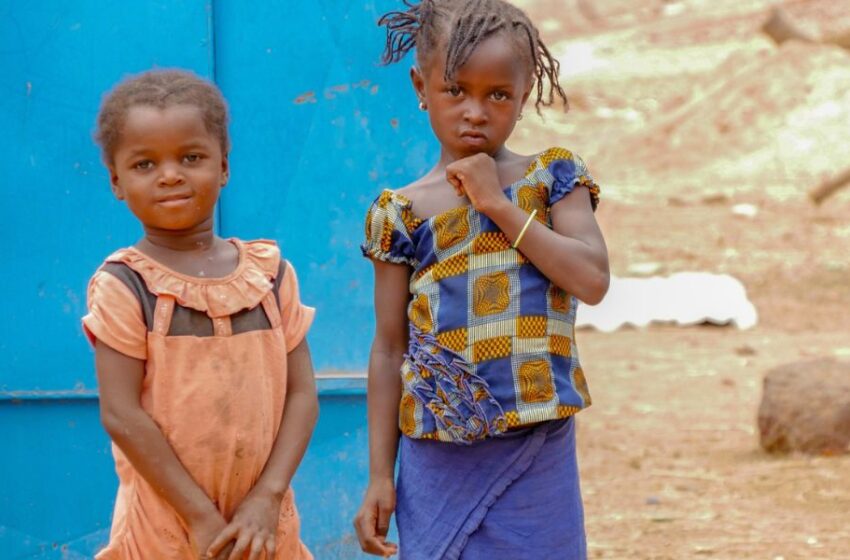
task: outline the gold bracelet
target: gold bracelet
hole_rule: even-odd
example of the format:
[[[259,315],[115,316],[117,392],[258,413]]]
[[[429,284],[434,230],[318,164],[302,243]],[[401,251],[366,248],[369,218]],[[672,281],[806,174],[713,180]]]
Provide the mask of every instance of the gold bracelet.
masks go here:
[[[512,246],[516,250],[519,244],[531,223],[534,219],[537,213],[537,209],[534,209],[529,216],[529,217],[525,223],[517,237]]]

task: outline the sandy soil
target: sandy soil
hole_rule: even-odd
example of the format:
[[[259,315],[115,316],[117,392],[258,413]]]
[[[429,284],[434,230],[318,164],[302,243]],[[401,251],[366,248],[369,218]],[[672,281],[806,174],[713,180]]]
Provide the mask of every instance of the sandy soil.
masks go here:
[[[743,282],[760,315],[759,325],[746,331],[723,327],[657,327],[606,334],[581,330],[578,339],[595,404],[580,416],[580,454],[591,559],[850,559],[850,457],[769,456],[760,450],[755,420],[764,374],[774,366],[821,356],[850,357],[850,187],[817,208],[807,199],[807,190],[850,164],[850,51],[823,45],[787,44],[779,49],[758,32],[769,8],[778,2],[735,0],[665,2],[613,0],[521,0],[562,62],[563,78],[573,106],[568,114],[545,110],[545,122],[527,111],[512,145],[525,153],[556,143],[583,155],[604,190],[598,217],[609,245],[613,273],[626,277],[634,264],[658,263],[662,274],[690,270],[731,273]],[[809,32],[821,38],[850,30],[850,11],[842,1],[785,2],[790,14]],[[742,202],[756,207],[753,217],[737,216],[731,209]]]

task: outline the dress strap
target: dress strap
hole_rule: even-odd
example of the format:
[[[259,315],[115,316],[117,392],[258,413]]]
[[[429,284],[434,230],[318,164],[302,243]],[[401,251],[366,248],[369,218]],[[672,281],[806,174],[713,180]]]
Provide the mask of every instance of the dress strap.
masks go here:
[[[174,297],[167,295],[158,295],[156,303],[153,321],[153,331],[162,336],[167,336],[170,327],[175,303]]]
[[[262,301],[263,307],[270,324],[273,329],[278,327],[282,324],[280,311],[275,294],[271,291],[266,294]]]
[[[232,336],[232,325],[230,316],[224,316],[220,317],[216,317],[212,319],[213,325],[214,335],[218,337],[225,337]]]

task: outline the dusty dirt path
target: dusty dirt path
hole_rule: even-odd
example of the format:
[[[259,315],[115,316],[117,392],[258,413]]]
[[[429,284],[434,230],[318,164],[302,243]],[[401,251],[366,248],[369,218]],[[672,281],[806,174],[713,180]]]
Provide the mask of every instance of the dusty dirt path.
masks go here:
[[[850,54],[835,48],[792,45],[779,51],[757,32],[771,2],[761,0],[677,1],[574,0],[520,0],[567,67],[565,84],[573,104],[568,115],[548,111],[544,122],[531,115],[522,121],[511,144],[526,153],[558,143],[584,156],[602,186],[603,202],[597,215],[610,247],[612,272],[625,277],[634,263],[657,263],[661,274],[692,270],[729,273],[742,280],[759,312],[761,322],[748,332],[724,327],[657,327],[606,334],[581,330],[577,336],[595,405],[579,416],[579,445],[591,559],[850,559],[850,457],[769,456],[759,449],[755,418],[764,374],[773,366],[825,355],[850,361],[850,188],[816,208],[808,201],[805,190],[850,160],[845,136],[850,128]],[[834,32],[850,26],[850,12],[839,2],[814,0],[783,3],[814,34]],[[749,218],[733,214],[734,205],[751,204],[757,212]]]

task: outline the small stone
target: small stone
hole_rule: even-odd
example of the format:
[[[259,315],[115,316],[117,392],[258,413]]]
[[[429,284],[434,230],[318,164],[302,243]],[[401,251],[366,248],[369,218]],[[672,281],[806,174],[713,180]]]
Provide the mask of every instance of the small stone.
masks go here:
[[[647,505],[659,505],[661,502],[659,498],[654,496],[651,496],[646,498],[645,503]]]
[[[743,345],[735,348],[735,353],[739,356],[752,356],[757,354],[756,350],[752,346],[748,345]]]
[[[705,204],[723,204],[727,202],[729,198],[726,194],[722,193],[708,193],[701,198],[701,201]]]

